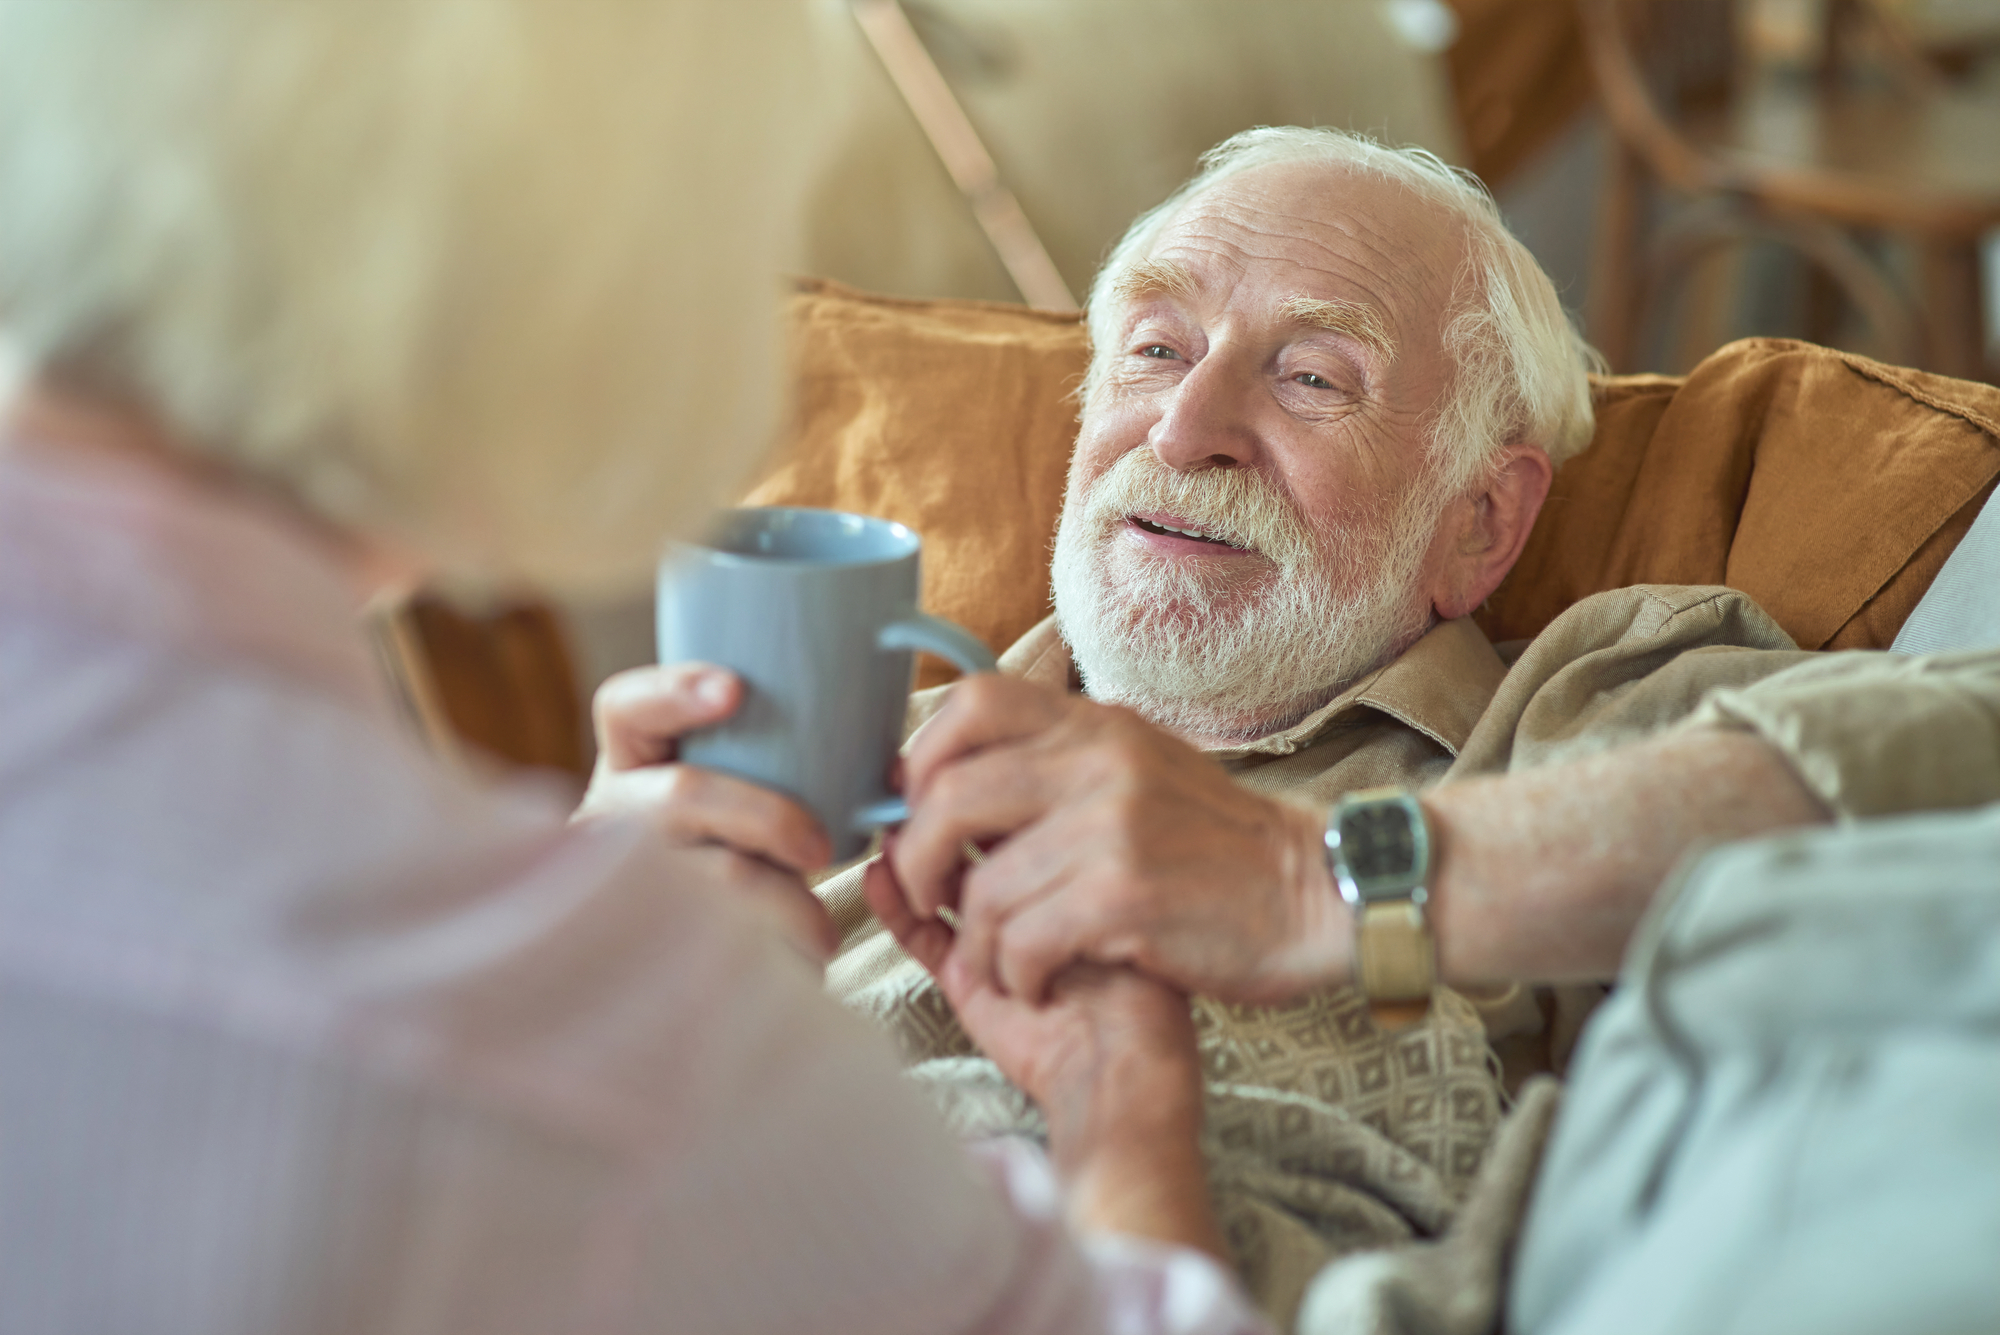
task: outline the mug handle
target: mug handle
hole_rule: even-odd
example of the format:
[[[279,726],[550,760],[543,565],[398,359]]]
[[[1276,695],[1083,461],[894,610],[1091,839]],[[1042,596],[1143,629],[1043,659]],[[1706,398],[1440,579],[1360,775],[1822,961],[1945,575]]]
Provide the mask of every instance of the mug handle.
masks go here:
[[[877,635],[877,647],[885,651],[927,651],[949,660],[967,674],[996,670],[997,662],[989,648],[969,632],[949,621],[917,611],[911,616],[885,626]],[[868,830],[906,820],[909,813],[906,801],[899,796],[866,805],[854,814],[855,829]]]

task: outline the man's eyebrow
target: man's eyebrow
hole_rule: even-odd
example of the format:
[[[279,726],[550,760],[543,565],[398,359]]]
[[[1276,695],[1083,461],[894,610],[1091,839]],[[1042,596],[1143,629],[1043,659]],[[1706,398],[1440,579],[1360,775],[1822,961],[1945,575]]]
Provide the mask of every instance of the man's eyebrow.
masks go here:
[[[1281,311],[1287,318],[1354,338],[1386,360],[1393,360],[1396,346],[1377,307],[1363,303],[1292,296],[1282,304]]]
[[[1121,301],[1133,301],[1164,293],[1191,300],[1197,292],[1197,285],[1192,274],[1184,264],[1170,259],[1141,261],[1119,276],[1113,285],[1113,295]]]

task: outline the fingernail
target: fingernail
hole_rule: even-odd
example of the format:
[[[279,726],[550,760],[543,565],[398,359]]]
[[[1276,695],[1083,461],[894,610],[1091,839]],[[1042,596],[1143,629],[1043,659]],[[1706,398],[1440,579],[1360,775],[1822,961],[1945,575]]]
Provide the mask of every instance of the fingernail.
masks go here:
[[[718,707],[727,703],[730,692],[730,682],[728,677],[720,673],[710,673],[700,678],[696,685],[696,697],[704,704]]]

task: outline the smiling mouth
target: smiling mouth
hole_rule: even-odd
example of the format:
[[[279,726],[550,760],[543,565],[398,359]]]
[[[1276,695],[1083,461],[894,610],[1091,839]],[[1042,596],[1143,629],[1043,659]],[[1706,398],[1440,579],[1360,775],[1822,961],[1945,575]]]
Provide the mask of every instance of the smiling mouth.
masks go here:
[[[1209,544],[1228,551],[1248,550],[1224,538],[1198,530],[1171,526],[1131,514],[1127,520],[1144,531]]]

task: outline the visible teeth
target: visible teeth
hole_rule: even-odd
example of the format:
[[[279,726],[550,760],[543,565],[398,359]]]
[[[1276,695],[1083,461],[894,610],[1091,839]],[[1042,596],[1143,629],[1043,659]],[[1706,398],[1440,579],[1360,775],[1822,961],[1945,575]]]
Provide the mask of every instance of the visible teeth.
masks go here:
[[[1149,528],[1164,532],[1190,537],[1198,540],[1230,545],[1228,539],[1199,530],[1181,528],[1150,520],[1139,520],[1138,522]]]

